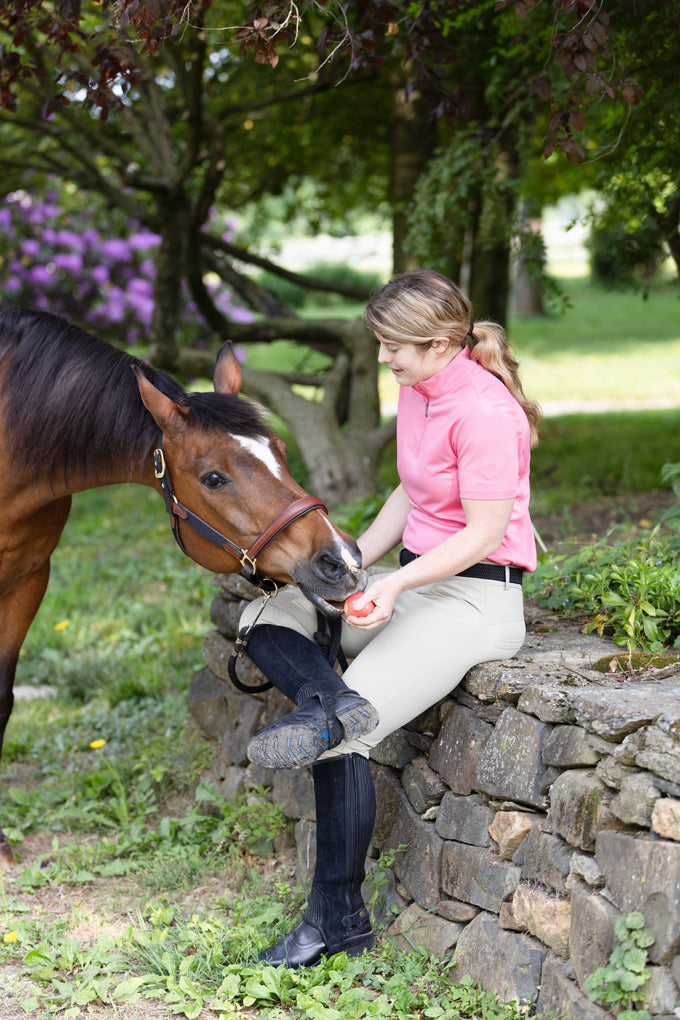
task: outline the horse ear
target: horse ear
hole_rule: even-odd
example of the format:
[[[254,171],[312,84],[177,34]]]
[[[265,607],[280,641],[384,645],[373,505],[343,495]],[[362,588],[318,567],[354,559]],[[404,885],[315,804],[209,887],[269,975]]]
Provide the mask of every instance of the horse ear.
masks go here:
[[[168,434],[185,428],[188,409],[177,404],[159,390],[148,380],[139,366],[134,366],[142,402],[163,432]]]
[[[241,371],[230,341],[227,341],[220,350],[217,357],[214,373],[214,391],[220,393],[238,394],[241,384]]]

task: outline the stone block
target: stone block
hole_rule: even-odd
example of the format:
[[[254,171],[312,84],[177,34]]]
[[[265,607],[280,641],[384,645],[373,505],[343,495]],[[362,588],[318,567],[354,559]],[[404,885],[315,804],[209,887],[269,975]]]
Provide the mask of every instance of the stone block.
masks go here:
[[[222,778],[215,784],[218,793],[227,800],[233,799],[240,790],[252,788],[252,777],[250,771],[246,768],[235,766],[230,766],[225,769]]]
[[[567,877],[570,870],[571,860],[574,850],[561,839],[553,834],[542,831],[540,827],[534,825],[512,860],[521,867],[521,881],[527,883],[538,883],[563,896],[567,891]]]
[[[664,967],[651,966],[649,979],[641,986],[640,990],[644,995],[643,1008],[647,1009],[653,1016],[679,1015],[680,1007],[680,990],[671,975],[669,969]]]
[[[657,725],[649,728],[646,733],[644,746],[638,753],[636,757],[636,763],[667,780],[678,783],[680,775],[680,739],[665,717],[660,719]]]
[[[370,759],[379,764],[398,769],[402,769],[418,756],[419,752],[408,739],[408,732],[404,729],[399,729],[386,737],[375,747],[370,750]]]
[[[537,718],[546,723],[561,723],[566,724],[574,721],[574,713],[569,700],[570,689],[556,683],[533,683],[528,685],[522,693],[517,704],[518,709]]]
[[[612,1014],[595,1003],[590,1002],[588,998],[568,976],[568,966],[562,961],[550,956],[544,961],[540,982],[540,991],[536,1005],[536,1014],[538,1018],[569,1020],[612,1020]]]
[[[430,808],[440,803],[447,789],[440,776],[429,766],[426,758],[419,756],[404,768],[402,776],[402,784],[411,804],[416,812],[421,815]]]
[[[442,800],[435,824],[436,830],[442,838],[482,847],[491,846],[491,838],[489,834],[489,827],[496,813],[476,795],[462,797],[448,791]]]
[[[566,725],[556,725],[544,743],[542,754],[544,764],[566,769],[595,765],[599,761],[599,756],[588,741],[588,735],[582,727]]]
[[[383,768],[377,773],[375,781],[377,806],[377,816],[374,834],[374,845],[381,851],[396,850],[393,867],[396,877],[408,890],[417,903],[426,910],[434,910],[441,899],[440,884],[442,847],[443,843],[432,824],[424,821],[415,813],[398,781]]]
[[[454,842],[448,841],[444,844],[442,855],[442,888],[447,895],[498,913],[502,902],[512,897],[520,878],[520,869],[515,865],[500,858],[496,854],[484,849]]]
[[[193,675],[188,692],[188,708],[189,712],[203,733],[213,738],[221,740],[229,719],[227,696],[230,692],[225,683],[216,677],[209,669],[204,667]]]
[[[424,910],[414,902],[401,912],[385,932],[387,936],[401,951],[409,951],[418,947],[424,948],[431,956],[440,959],[450,954],[465,926],[464,924],[452,922]]]
[[[596,776],[607,786],[613,789],[619,790],[625,778],[639,774],[639,769],[634,766],[627,766],[612,756],[605,756],[598,763],[595,770]]]
[[[543,816],[532,813],[509,810],[503,810],[496,812],[488,833],[498,846],[498,853],[504,859],[511,860],[517,850],[533,827],[539,825]]]
[[[314,872],[316,857],[316,829],[315,822],[307,818],[301,818],[294,825],[294,836],[297,858],[295,877],[298,884],[307,892],[311,887]]]
[[[571,921],[571,907],[568,899],[554,896],[546,890],[534,885],[520,884],[515,891],[512,900],[512,911],[515,923],[520,928],[528,931],[558,955],[565,958],[569,957],[569,936]]]
[[[595,888],[599,888],[603,887],[605,883],[603,874],[595,858],[592,854],[580,853],[576,852],[571,856],[570,873],[567,880],[567,888],[573,888],[575,882],[583,881],[587,885]]]
[[[446,782],[454,793],[465,796],[471,793],[476,763],[482,748],[493,731],[493,727],[487,723],[480,721],[474,711],[454,704],[445,718],[437,738],[433,743],[428,763]]]
[[[637,754],[643,749],[646,737],[647,728],[643,727],[633,732],[624,738],[615,748],[612,753],[615,758],[624,765],[634,766],[636,763]]]
[[[579,986],[583,988],[585,979],[599,967],[607,965],[612,951],[619,943],[614,933],[614,926],[620,912],[601,895],[593,894],[588,888],[578,885],[572,889],[571,900],[572,920],[569,944],[569,953]]]
[[[666,712],[680,712],[680,683],[661,680],[653,685],[643,682],[630,682],[615,687],[585,688],[572,692],[570,700],[577,722],[586,729],[610,739],[619,740],[643,726],[648,726]],[[680,760],[678,750],[676,743],[676,760]],[[645,762],[645,767],[656,770]]]
[[[479,756],[474,775],[474,789],[496,798],[500,797],[537,808],[545,807],[546,797],[542,791],[543,781],[547,770],[542,761],[543,746],[551,731],[551,727],[510,707],[502,715]]]
[[[472,920],[480,912],[478,907],[458,900],[442,900],[437,906],[436,913],[447,920],[459,923],[465,924]]]
[[[223,752],[236,765],[248,766],[248,761],[246,750],[250,739],[262,728],[265,706],[263,702],[251,696],[241,695],[229,702],[229,720],[224,730],[222,741]]]
[[[660,792],[649,773],[640,773],[625,777],[622,781],[620,791],[611,803],[611,811],[624,823],[648,828],[651,824],[653,811],[655,805],[660,796]]]
[[[536,1000],[541,979],[541,969],[547,953],[544,947],[528,936],[499,928],[497,917],[483,911],[467,926],[458,939],[454,954],[456,981],[467,974],[486,991],[496,992],[504,1002],[532,1003]]]
[[[603,831],[598,834],[596,844],[596,858],[605,877],[607,889],[611,899],[622,912],[639,911],[644,915],[646,925],[654,931],[657,939],[649,949],[650,960],[654,963],[668,964],[680,950],[680,843],[650,838],[636,838],[628,834],[611,831]]]
[[[249,601],[236,599],[227,592],[220,591],[212,599],[210,610],[210,618],[214,625],[221,634],[232,641],[236,639],[240,626],[240,618]]]
[[[315,813],[314,789],[311,769],[283,770],[276,769],[272,796],[275,803],[279,804],[284,814],[291,819],[314,819]]]
[[[586,850],[593,849],[598,832],[607,828],[620,827],[620,823],[609,809],[612,795],[591,770],[571,770],[565,772],[553,783],[550,798],[553,830],[573,846]]]
[[[516,701],[528,684],[538,680],[537,674],[520,658],[506,660],[494,660],[481,663],[471,668],[463,679],[462,685],[465,690],[483,702],[491,702],[499,700]]]
[[[652,831],[664,839],[680,841],[680,799],[667,797],[656,800],[652,813],[651,826]]]
[[[671,962],[670,969],[671,976],[672,976],[679,988],[680,988],[680,956],[675,956]]]
[[[500,928],[505,930],[520,931],[526,930],[524,925],[518,923],[515,918],[512,901],[505,901],[501,906],[498,917],[498,924]]]
[[[396,877],[391,869],[385,870],[376,860],[366,859],[366,879],[362,886],[362,896],[369,909],[373,925],[377,928],[383,928],[393,921],[394,917],[400,913],[406,905],[406,901],[398,894]]]

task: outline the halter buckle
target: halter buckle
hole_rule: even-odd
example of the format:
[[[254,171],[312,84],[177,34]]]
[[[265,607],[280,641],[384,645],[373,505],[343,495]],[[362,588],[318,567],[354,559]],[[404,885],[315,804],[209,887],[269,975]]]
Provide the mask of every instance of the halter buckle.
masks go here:
[[[161,479],[165,477],[166,473],[166,465],[162,448],[156,448],[153,453],[154,474],[157,479]]]

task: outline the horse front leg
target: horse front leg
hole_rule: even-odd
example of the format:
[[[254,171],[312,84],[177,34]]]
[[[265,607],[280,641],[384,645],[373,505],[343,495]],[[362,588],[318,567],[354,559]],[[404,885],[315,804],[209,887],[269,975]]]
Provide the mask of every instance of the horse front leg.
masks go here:
[[[13,687],[19,653],[29,627],[35,616],[43,598],[49,577],[50,567],[49,560],[43,566],[17,583],[0,597],[0,756],[6,729],[14,703]],[[7,838],[0,827],[0,866],[10,866],[16,862]]]

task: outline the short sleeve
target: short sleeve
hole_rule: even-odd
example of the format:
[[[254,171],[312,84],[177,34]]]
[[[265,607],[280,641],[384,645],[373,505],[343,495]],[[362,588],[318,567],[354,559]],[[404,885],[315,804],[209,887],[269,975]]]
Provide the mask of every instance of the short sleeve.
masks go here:
[[[476,408],[474,415],[468,415],[459,422],[453,439],[458,461],[459,492],[462,499],[505,499],[517,496],[520,470],[519,454],[521,439],[516,418],[510,409],[498,407]]]

